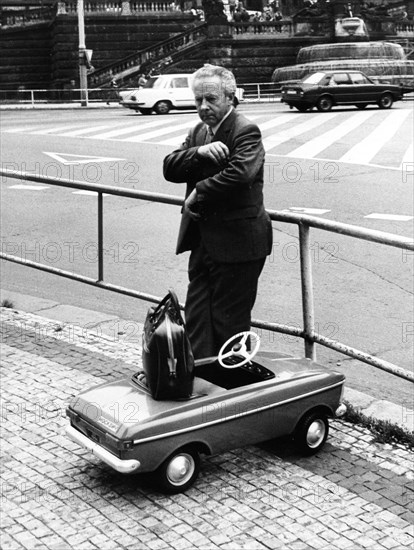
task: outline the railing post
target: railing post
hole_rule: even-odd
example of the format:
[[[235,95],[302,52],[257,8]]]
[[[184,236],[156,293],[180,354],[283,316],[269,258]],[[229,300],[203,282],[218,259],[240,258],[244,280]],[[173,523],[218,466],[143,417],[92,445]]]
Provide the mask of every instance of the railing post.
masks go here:
[[[30,91],[31,95],[31,103],[33,108],[35,107],[34,96],[34,90],[32,90]]]
[[[98,282],[102,282],[104,278],[103,269],[103,193],[98,191],[98,210],[97,214],[98,220]]]
[[[88,106],[87,72],[86,48],[85,41],[84,16],[84,0],[77,0],[78,27],[79,43],[78,58],[79,56],[79,74],[80,84],[81,106]]]
[[[315,345],[312,339],[314,332],[314,312],[313,293],[312,270],[312,266],[310,244],[310,227],[301,222],[299,225],[299,243],[300,249],[301,271],[302,302],[304,330],[305,352],[305,356],[312,360],[316,360]]]

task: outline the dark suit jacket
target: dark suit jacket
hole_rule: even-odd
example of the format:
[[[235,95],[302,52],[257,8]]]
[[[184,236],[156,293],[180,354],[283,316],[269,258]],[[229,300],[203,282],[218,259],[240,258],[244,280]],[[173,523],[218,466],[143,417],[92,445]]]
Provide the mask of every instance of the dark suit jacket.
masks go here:
[[[226,144],[230,151],[229,160],[221,167],[211,161],[197,158],[198,147],[204,144],[206,136],[206,126],[201,121],[191,130],[182,146],[164,158],[164,177],[169,181],[177,183],[187,183],[186,197],[197,187],[197,207],[202,216],[202,220],[195,222],[184,212],[182,217],[177,246],[177,254],[195,248],[201,241],[211,258],[218,262],[233,263],[256,260],[264,257],[270,253],[272,245],[272,231],[270,219],[264,208],[263,199],[263,168],[265,155],[259,127],[234,110],[220,125],[213,141],[221,141]]]

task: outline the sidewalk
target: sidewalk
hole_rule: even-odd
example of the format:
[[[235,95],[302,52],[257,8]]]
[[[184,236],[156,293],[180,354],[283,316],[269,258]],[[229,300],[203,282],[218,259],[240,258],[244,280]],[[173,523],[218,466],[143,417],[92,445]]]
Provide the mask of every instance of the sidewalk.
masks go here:
[[[375,443],[370,432],[340,420],[331,421],[330,437],[322,452],[311,458],[298,457],[290,446],[278,447],[277,441],[249,447],[211,457],[203,457],[201,473],[195,485],[186,494],[167,496],[155,492],[146,476],[129,477],[115,472],[66,438],[63,431],[68,422],[65,413],[67,402],[81,390],[101,382],[130,376],[140,365],[141,325],[100,313],[5,292],[1,296],[11,300],[18,309],[2,308],[2,398],[1,402],[2,454],[2,525],[1,546],[4,550],[21,549],[174,549],[277,549],[294,550],[395,549],[412,548],[414,543],[413,454],[402,447]],[[344,398],[370,415],[386,417],[399,424],[412,425],[414,413],[348,389]]]

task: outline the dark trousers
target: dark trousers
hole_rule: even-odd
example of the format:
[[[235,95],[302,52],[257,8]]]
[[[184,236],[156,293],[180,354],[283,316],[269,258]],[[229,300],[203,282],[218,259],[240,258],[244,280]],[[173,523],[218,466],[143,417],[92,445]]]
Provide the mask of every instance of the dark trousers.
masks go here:
[[[265,258],[248,262],[234,263],[218,263],[213,261],[201,245],[191,252],[189,263],[189,283],[185,307],[185,316],[187,329],[195,359],[218,355],[219,350],[225,341],[239,332],[250,330],[251,320],[251,313],[257,294],[258,279],[265,263]]]

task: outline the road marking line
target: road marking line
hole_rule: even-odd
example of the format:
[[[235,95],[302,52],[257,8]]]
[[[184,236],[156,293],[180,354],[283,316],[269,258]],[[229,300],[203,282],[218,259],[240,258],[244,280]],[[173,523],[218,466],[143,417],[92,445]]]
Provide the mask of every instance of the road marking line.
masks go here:
[[[95,162],[122,161],[127,159],[108,157],[103,157],[87,155],[73,154],[64,153],[44,152],[44,153],[52,158],[65,165],[72,165],[85,164]],[[66,157],[73,157],[73,159],[69,161]]]
[[[9,186],[9,189],[31,190],[39,190],[48,189],[48,186],[35,185],[31,185],[17,184],[18,185]]]
[[[36,126],[31,126],[27,127],[12,128],[8,128],[0,130],[5,133],[14,133],[29,132],[34,129],[38,127]]]
[[[364,165],[368,163],[388,141],[390,141],[407,116],[407,112],[403,110],[396,110],[396,111],[389,113],[387,117],[368,135],[364,139],[360,141],[338,160],[342,162],[355,163],[360,163],[362,158],[364,161]],[[376,136],[374,140],[373,134]]]
[[[369,118],[373,116],[375,112],[365,112],[363,113],[356,113],[351,117],[347,119],[334,128],[311,140],[285,155],[288,157],[312,158],[325,149],[333,143],[364,123]]]
[[[292,117],[292,114],[285,114],[278,116],[273,119],[263,123],[259,124],[259,127],[262,132],[273,128],[279,126],[288,122],[293,122],[298,119],[303,117],[303,115],[297,115],[294,117]]]
[[[267,151],[274,148],[284,142],[288,141],[288,140],[325,123],[328,120],[336,116],[336,113],[324,113],[323,116],[317,115],[306,121],[301,124],[296,125],[281,132],[277,134],[274,134],[264,139],[263,142],[265,150]]]
[[[180,146],[184,141],[187,135],[187,132],[186,134],[182,134],[173,138],[172,138],[158,142],[157,143],[161,145],[166,145],[176,147]]]
[[[72,194],[82,195],[91,196],[95,196],[99,193],[95,191],[84,190],[80,190],[78,191],[73,191]],[[107,196],[112,195],[107,193],[102,193],[103,196]]]
[[[290,207],[286,210],[283,210],[283,212],[290,212],[294,211],[295,212],[299,212],[304,214],[315,215],[322,215],[327,213],[331,211],[332,210],[326,209],[311,208],[303,207]]]
[[[155,121],[140,125],[138,128],[137,125],[132,126],[124,127],[100,134],[95,135],[93,139],[106,139],[122,135],[129,133],[136,133],[138,129],[139,131],[162,125],[166,122],[162,120],[157,120]]]
[[[413,165],[414,163],[414,150],[413,143],[411,143],[408,147],[403,157],[403,159],[399,168],[402,169],[406,169],[406,165],[410,164]],[[412,166],[411,175],[413,172],[414,166]]]
[[[63,130],[67,130],[72,129],[79,128],[79,123],[75,124],[74,124],[56,127],[39,130],[32,131],[28,132],[32,135],[41,135],[53,133],[58,133],[62,131]]]
[[[104,130],[111,127],[112,126],[105,125],[103,126],[92,127],[77,129],[72,131],[61,133],[59,133],[60,136],[67,137],[74,137],[81,136],[85,134],[102,130]]]
[[[141,142],[160,136],[172,133],[182,129],[191,127],[191,122],[188,121],[185,123],[173,126],[169,126],[160,130],[156,130],[142,134],[130,137],[121,140],[119,141],[136,142]]]
[[[157,141],[157,144],[171,146],[175,147],[174,146],[178,147],[185,139],[187,135],[187,133],[176,136],[172,138],[160,141]],[[256,116],[249,116],[249,121],[250,119],[252,121],[262,117],[259,115]],[[261,128],[260,124],[258,128]]]
[[[387,214],[377,213],[373,213],[366,216],[364,216],[364,218],[371,219],[376,219],[392,221],[409,221],[413,219],[414,219],[414,216],[402,215]]]

